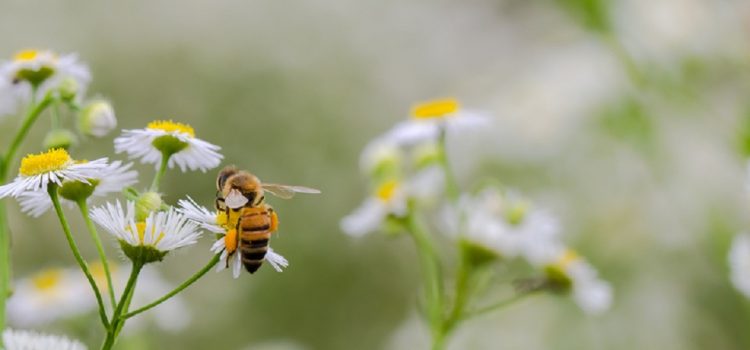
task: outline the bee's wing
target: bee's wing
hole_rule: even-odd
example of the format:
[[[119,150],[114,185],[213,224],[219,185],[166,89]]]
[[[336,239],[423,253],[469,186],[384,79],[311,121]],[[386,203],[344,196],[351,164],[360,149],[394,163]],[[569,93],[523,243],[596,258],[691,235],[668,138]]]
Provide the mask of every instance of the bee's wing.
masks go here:
[[[276,184],[271,184],[263,183],[262,186],[265,191],[270,193],[280,198],[285,199],[290,199],[297,193],[318,194],[322,192],[319,190],[302,186],[295,186]]]
[[[230,192],[224,200],[225,205],[233,209],[237,209],[243,207],[249,200],[238,191],[234,189],[230,191]]]

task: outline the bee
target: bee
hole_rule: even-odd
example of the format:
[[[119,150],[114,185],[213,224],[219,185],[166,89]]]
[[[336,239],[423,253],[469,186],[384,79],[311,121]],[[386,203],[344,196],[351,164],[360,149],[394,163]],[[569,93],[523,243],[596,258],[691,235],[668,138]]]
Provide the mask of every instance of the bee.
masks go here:
[[[290,199],[297,193],[319,194],[319,190],[305,187],[263,183],[254,174],[230,166],[223,169],[219,174],[216,181],[217,191],[215,205],[217,210],[224,213],[227,227],[236,229],[238,240],[237,249],[228,254],[241,254],[241,260],[246,270],[252,274],[259,269],[263,262],[268,248],[270,236],[278,229],[278,217],[275,210],[269,205],[265,203],[265,192],[283,199]]]

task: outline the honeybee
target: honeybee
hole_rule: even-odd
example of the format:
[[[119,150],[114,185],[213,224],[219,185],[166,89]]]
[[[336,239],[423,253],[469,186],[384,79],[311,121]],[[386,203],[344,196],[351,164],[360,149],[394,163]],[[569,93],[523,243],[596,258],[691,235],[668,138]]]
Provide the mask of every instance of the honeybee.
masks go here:
[[[265,203],[265,193],[269,193],[283,199],[290,199],[297,193],[319,194],[319,190],[305,187],[263,183],[255,175],[232,166],[228,166],[219,173],[216,183],[217,193],[215,204],[218,211],[225,213],[227,226],[235,228],[237,233],[238,241],[236,251],[228,252],[230,256],[237,253],[241,255],[241,260],[246,270],[252,274],[259,269],[263,262],[267,251],[270,237],[278,228],[278,217],[274,209],[269,205]]]

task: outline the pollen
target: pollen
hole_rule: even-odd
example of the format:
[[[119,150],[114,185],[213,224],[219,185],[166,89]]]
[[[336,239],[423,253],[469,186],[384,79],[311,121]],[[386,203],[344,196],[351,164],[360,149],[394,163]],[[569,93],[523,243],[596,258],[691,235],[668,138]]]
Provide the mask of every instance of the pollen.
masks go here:
[[[14,61],[20,62],[31,61],[35,59],[39,56],[39,52],[38,50],[30,49],[26,49],[28,50],[23,50],[16,53],[14,57]]]
[[[395,195],[399,185],[397,181],[392,180],[383,184],[377,189],[376,194],[377,198],[385,202],[390,201]]]
[[[230,254],[234,253],[236,251],[238,244],[238,238],[237,231],[236,229],[232,229],[227,231],[226,235],[224,236],[224,240],[227,253]]]
[[[63,149],[53,149],[46,152],[34,155],[28,155],[22,159],[19,173],[23,176],[32,176],[65,169],[72,161],[70,155]]]
[[[177,132],[187,134],[191,137],[195,137],[195,131],[190,125],[169,120],[168,121],[162,120],[158,120],[156,121],[150,122],[147,126],[148,129],[161,130],[167,132]]]
[[[49,270],[42,271],[38,273],[32,278],[32,282],[35,288],[44,291],[48,291],[58,286],[62,278],[63,273],[61,269],[47,269]]]
[[[413,118],[418,119],[435,119],[447,117],[457,112],[460,106],[457,100],[452,98],[445,98],[447,99],[442,99],[430,101],[413,106],[412,113]]]

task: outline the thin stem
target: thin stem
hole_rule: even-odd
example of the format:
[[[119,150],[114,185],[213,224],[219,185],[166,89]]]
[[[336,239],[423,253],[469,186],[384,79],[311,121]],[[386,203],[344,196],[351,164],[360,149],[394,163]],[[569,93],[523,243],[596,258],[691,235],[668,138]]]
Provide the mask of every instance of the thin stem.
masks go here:
[[[448,158],[446,142],[446,129],[445,125],[441,125],[438,141],[439,153],[439,162],[445,174],[445,188],[448,198],[455,202],[460,195],[458,184],[449,162]]]
[[[15,135],[3,160],[2,174],[0,174],[0,180],[4,183],[7,178],[7,174],[11,164],[13,163],[15,155],[23,140],[33,124],[39,116],[50,104],[54,99],[51,94],[48,93],[41,102],[29,110],[22,123],[21,127]]]
[[[464,256],[462,251],[462,255],[458,272],[456,279],[455,288],[456,292],[452,310],[444,325],[444,330],[446,334],[452,331],[463,317],[464,310],[467,303],[470,290],[469,286],[470,278],[469,264]]]
[[[428,308],[428,312],[433,340],[433,349],[442,349],[444,340],[443,321],[443,293],[441,269],[436,251],[424,229],[415,216],[414,210],[410,210],[410,214],[406,217],[406,221],[408,229],[415,242],[420,258],[423,271],[424,282],[427,296]]]
[[[56,130],[60,128],[61,124],[60,110],[59,105],[59,101],[56,101],[52,110],[51,123],[51,130]]]
[[[118,303],[112,318],[112,322],[111,327],[108,327],[107,336],[101,350],[108,350],[113,347],[119,331],[124,324],[124,320],[120,317],[126,308],[126,304],[128,304],[136,285],[137,280],[143,265],[142,263],[138,263],[134,261],[132,267],[130,275],[125,288]]]
[[[182,291],[202,277],[204,275],[219,262],[220,258],[220,254],[216,254],[204,267],[195,274],[172,291],[168,293],[162,297],[153,302],[134,311],[130,312],[126,314],[121,317],[123,319],[127,319],[150,309],[159,305]]]
[[[113,286],[112,279],[107,257],[101,241],[95,226],[89,215],[89,211],[87,203],[85,199],[82,199],[77,202],[78,207],[85,222],[92,239],[96,246],[106,278],[109,296],[112,307],[115,308],[116,304],[115,294]]]
[[[106,329],[109,327],[109,323],[100,291],[86,263],[82,257],[71,233],[70,227],[61,207],[57,192],[57,185],[51,183],[48,187],[48,192],[53,204],[56,213],[59,219],[69,245],[77,262],[85,275],[95,294],[99,308],[99,312],[101,320]]]
[[[167,168],[168,162],[172,154],[167,154],[166,152],[162,152],[161,163],[159,168],[154,178],[151,186],[149,191],[157,192],[162,178],[165,173]]]
[[[463,319],[471,318],[485,314],[491,312],[499,310],[514,304],[519,301],[524,299],[529,296],[536,294],[537,291],[529,291],[531,292],[521,293],[517,294],[510,298],[497,302],[496,303],[473,311],[468,313]]]

